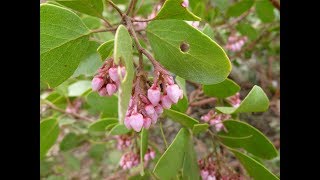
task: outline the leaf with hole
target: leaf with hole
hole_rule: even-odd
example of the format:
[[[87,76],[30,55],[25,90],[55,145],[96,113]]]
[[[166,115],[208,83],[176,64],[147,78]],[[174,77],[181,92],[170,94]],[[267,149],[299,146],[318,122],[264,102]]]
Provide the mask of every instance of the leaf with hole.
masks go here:
[[[177,133],[177,134],[175,138],[167,149],[160,158],[156,164],[154,169],[153,172],[158,178],[163,179],[170,179],[177,175],[179,170],[182,168],[184,159],[184,155],[188,144],[188,140],[190,139],[190,134],[187,129],[183,128]]]
[[[254,2],[253,0],[241,0],[241,1],[234,4],[228,8],[227,13],[228,16],[235,17],[239,16],[248,10],[253,6]]]
[[[120,25],[117,30],[115,35],[114,46],[114,63],[119,65],[120,61],[125,65],[126,69],[126,75],[122,78],[120,71],[120,67],[118,67],[118,73],[120,77],[121,81],[121,83],[118,92],[119,90],[118,101],[118,115],[120,123],[123,123],[129,103],[131,96],[132,89],[133,83],[134,72],[133,61],[133,57],[132,40],[130,35],[126,28],[122,25]]]
[[[271,172],[265,167],[261,164],[252,158],[248,156],[237,150],[231,150],[237,158],[245,168],[248,173],[253,179],[262,180],[279,180],[279,178]]]
[[[114,49],[114,40],[110,40],[100,45],[97,50],[100,55],[101,59],[101,60],[105,61],[107,58],[111,57]]]
[[[174,121],[175,121],[186,127],[191,128],[193,128],[194,125],[199,123],[199,121],[187,115],[177,111],[169,109],[165,109],[164,112],[164,114]]]
[[[203,90],[205,94],[205,95],[220,98],[225,98],[233,95],[237,93],[240,89],[239,85],[238,85],[233,81],[232,80],[227,78],[224,81],[217,84],[207,85],[203,85]]]
[[[49,4],[41,4],[40,7],[40,74],[40,82],[41,88],[50,87],[52,88],[57,86],[63,82],[71,76],[77,68],[80,62],[87,53],[89,46],[89,36],[90,31],[76,14],[64,8]]]
[[[235,120],[227,120],[222,122],[227,130],[227,132],[221,132],[218,134],[220,139],[223,144],[232,148],[242,148],[246,150],[248,152],[258,157],[265,159],[270,159],[274,158],[278,156],[277,150],[276,149],[267,137],[262,134],[259,130],[248,124],[247,123]]]
[[[59,134],[60,129],[59,126],[58,121],[55,119],[47,119],[40,122],[40,159],[43,159],[46,155],[50,148],[53,146],[57,139]]]
[[[238,108],[232,107],[216,107],[216,110],[226,114],[240,113],[249,112],[263,112],[267,110],[269,106],[269,102],[268,98],[264,92],[260,87],[255,85],[251,90],[244,100],[243,100]]]
[[[157,20],[148,24],[147,30],[147,35],[155,55],[155,59],[157,60],[170,71],[183,78],[192,81],[203,84],[213,84],[221,82],[228,77],[231,70],[231,63],[223,49],[211,39],[198,30],[194,28],[185,22],[180,20]],[[189,48],[187,52],[183,52],[179,47],[183,44],[188,44]]]
[[[106,127],[111,124],[118,123],[118,119],[114,118],[103,118],[105,119],[101,119],[90,124],[88,128],[89,133],[93,135],[104,135],[106,131]]]
[[[194,21],[200,21],[201,19],[201,18],[195,15],[186,8],[181,5],[183,1],[184,0],[166,0],[162,7],[158,13],[155,18],[156,20],[165,19],[176,19]]]
[[[100,113],[104,113],[106,115],[110,117],[117,117],[118,113],[118,100],[117,96],[111,96],[105,97],[107,96],[101,97],[98,93],[94,92],[92,92],[87,95],[87,102],[91,107],[92,108]]]
[[[67,7],[82,13],[93,16],[101,18],[103,18],[102,14],[103,10],[103,4],[102,0],[57,0],[55,1]]]

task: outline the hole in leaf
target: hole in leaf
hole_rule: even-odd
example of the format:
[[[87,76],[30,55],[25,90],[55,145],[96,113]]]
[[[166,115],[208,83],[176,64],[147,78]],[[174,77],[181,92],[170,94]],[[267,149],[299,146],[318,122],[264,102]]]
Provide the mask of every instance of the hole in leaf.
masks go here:
[[[182,42],[180,45],[180,50],[183,52],[188,52],[190,47],[188,43]]]

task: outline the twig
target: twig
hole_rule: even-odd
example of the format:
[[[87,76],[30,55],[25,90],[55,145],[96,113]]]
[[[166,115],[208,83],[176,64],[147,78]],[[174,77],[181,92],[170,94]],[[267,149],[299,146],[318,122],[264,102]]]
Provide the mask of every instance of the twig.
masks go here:
[[[79,114],[75,113],[71,113],[67,112],[64,110],[56,106],[50,102],[49,101],[45,101],[43,102],[51,108],[62,113],[73,116],[80,119],[87,120],[85,121],[93,122],[94,120],[85,116],[83,116]]]
[[[134,8],[137,2],[137,0],[131,0],[129,6],[127,10],[126,15],[130,15],[130,13],[134,12]]]
[[[144,19],[137,19],[131,18],[131,21],[136,22],[148,22],[153,20],[156,18]]]
[[[106,23],[108,27],[112,27],[112,26],[108,20],[103,17],[100,18]]]
[[[212,97],[210,98],[209,98],[198,101],[190,103],[189,107],[190,106],[200,106],[210,103],[216,102],[217,99],[213,97]]]
[[[280,12],[280,2],[277,0],[270,0],[270,1],[273,5],[273,6],[279,10]]]
[[[105,0],[120,14],[120,15],[122,18],[124,14],[123,13],[118,7],[116,4],[115,4],[110,0]]]

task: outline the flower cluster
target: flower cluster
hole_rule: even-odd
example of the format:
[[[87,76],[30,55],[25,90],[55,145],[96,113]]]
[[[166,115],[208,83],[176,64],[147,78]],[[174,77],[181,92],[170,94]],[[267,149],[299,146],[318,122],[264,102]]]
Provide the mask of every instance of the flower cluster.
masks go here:
[[[229,51],[237,52],[241,50],[242,46],[246,43],[247,39],[247,37],[245,36],[239,36],[231,35],[230,37],[229,35],[228,41],[226,47],[226,49],[231,50]]]
[[[132,143],[131,139],[128,135],[124,134],[126,135],[119,135],[115,136],[115,137],[117,141],[117,149],[122,150],[123,150],[129,147]]]
[[[129,105],[124,122],[125,126],[129,129],[133,129],[137,132],[141,131],[142,127],[148,129],[151,124],[155,124],[159,116],[163,113],[163,109],[170,109],[172,104],[176,104],[179,100],[183,98],[183,92],[178,85],[174,83],[173,77],[167,73],[164,74],[159,72],[154,79],[154,83],[146,90],[147,88],[146,77],[140,76],[136,79],[135,84],[134,92],[131,98]]]
[[[240,94],[239,92],[237,93],[233,96],[227,98],[227,101],[234,107],[239,107],[240,103],[241,103]]]
[[[199,160],[198,163],[200,170],[200,174],[202,178],[202,180],[214,180],[218,179],[216,177],[216,166],[214,162],[211,158],[209,158],[205,160]]]
[[[98,92],[100,96],[110,96],[117,92],[118,89],[120,84],[120,79],[119,75],[118,70],[119,69],[121,73],[121,76],[124,77],[126,73],[125,67],[120,65],[120,66],[114,64],[113,59],[111,58],[105,62],[98,70],[98,71],[97,75],[95,75],[92,81],[92,90]]]
[[[130,169],[133,167],[134,167],[138,165],[140,161],[139,156],[138,154],[131,152],[129,152],[125,154],[121,157],[119,165],[125,170]]]
[[[144,156],[144,160],[145,162],[149,162],[149,161],[154,159],[156,154],[155,155],[155,151],[151,148],[148,148],[147,151]]]
[[[224,127],[222,121],[225,120],[229,119],[232,116],[225,114],[219,114],[213,110],[210,110],[207,114],[202,116],[201,119],[202,120],[205,122],[206,122],[215,127],[215,128],[218,132],[222,130]]]

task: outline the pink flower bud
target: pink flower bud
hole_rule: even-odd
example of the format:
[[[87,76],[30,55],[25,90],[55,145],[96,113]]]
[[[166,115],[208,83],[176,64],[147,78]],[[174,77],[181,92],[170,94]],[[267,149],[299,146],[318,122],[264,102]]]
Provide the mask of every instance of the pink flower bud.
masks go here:
[[[143,126],[144,122],[142,114],[138,113],[134,114],[129,117],[130,124],[133,129],[137,132],[140,132]]]
[[[149,128],[151,124],[151,119],[147,117],[143,119],[144,121],[143,126],[145,129],[149,129]]]
[[[154,106],[158,105],[160,100],[160,91],[159,87],[154,88],[156,89],[152,88],[149,88],[147,94],[149,100],[152,104]]]
[[[108,70],[110,78],[114,81],[117,82],[119,82],[119,76],[117,70],[117,69],[118,68],[114,67],[112,68],[111,68]]]
[[[207,179],[207,178],[209,174],[210,173],[206,170],[201,170],[201,174],[200,172],[202,179]]]
[[[213,175],[209,175],[207,178],[207,180],[216,180],[216,177]]]
[[[146,107],[145,105],[145,110],[148,116],[149,114],[149,116],[156,113],[154,107],[151,105],[147,105]]]
[[[169,85],[173,85],[174,83],[173,77],[171,75],[167,75],[166,77],[165,75],[165,79]]]
[[[102,87],[101,90],[100,88],[98,92],[100,96],[104,96],[108,95],[107,90],[105,87]]]
[[[121,72],[122,78],[124,78],[126,74],[126,70],[124,66],[122,67],[121,68]]]
[[[181,5],[186,8],[187,7],[189,6],[189,0],[184,0]]]
[[[108,94],[109,96],[110,94],[110,96],[114,94],[117,90],[117,86],[115,84],[109,83],[109,85],[108,83],[106,87]]]
[[[150,155],[149,154],[145,154],[144,159],[145,161],[149,161],[150,159]]]
[[[132,129],[131,125],[130,124],[130,119],[127,115],[124,120],[124,124],[126,127],[126,128],[130,130],[131,129]]]
[[[151,159],[154,159],[156,154],[155,155],[155,151],[151,150],[150,155]]]
[[[216,122],[215,127],[218,132],[222,130],[224,127],[222,122],[218,123],[217,124]]]
[[[169,97],[172,101],[173,103],[177,103],[179,99],[183,93],[180,89],[178,85],[174,84],[172,85],[167,86],[166,90]]]
[[[103,86],[104,82],[104,80],[102,78],[96,77],[94,79],[93,77],[92,84],[92,89],[93,91],[97,91]]]
[[[152,124],[155,124],[157,121],[158,117],[157,113],[153,113],[155,114],[151,114],[150,117],[152,121]]]
[[[161,103],[162,107],[166,109],[170,109],[173,102],[171,100],[168,95],[165,95],[161,97]]]
[[[158,105],[154,107],[155,110],[158,115],[159,115],[163,113],[163,109],[161,105]]]
[[[206,114],[206,115],[201,116],[201,120],[206,121],[204,122],[208,122],[210,119],[211,118],[210,115]]]

